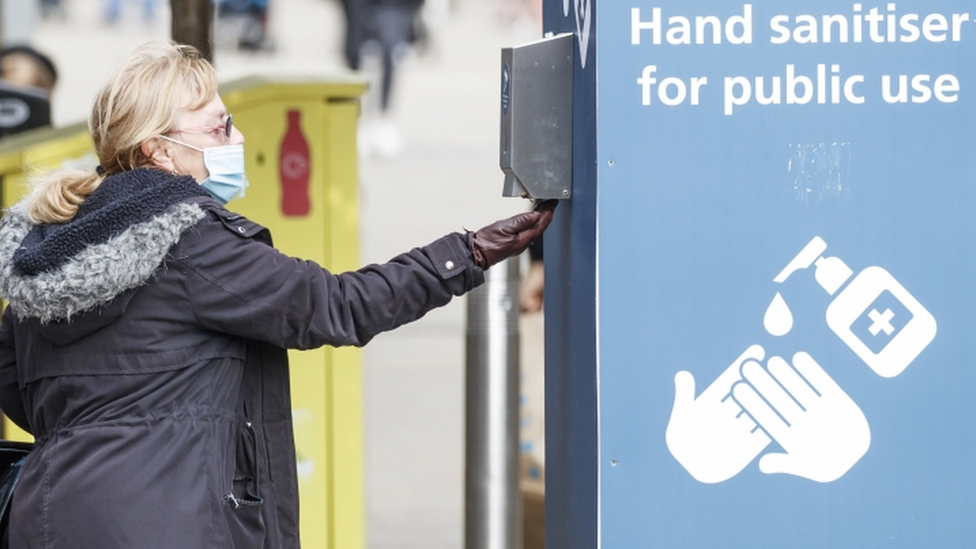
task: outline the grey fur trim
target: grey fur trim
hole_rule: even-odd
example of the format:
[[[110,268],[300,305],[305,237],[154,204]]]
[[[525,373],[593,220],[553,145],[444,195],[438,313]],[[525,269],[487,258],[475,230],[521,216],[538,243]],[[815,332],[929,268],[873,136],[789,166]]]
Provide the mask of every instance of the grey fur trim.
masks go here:
[[[58,269],[27,277],[14,272],[12,257],[32,225],[18,206],[9,210],[0,226],[0,295],[7,300],[19,318],[37,318],[43,323],[71,317],[108,303],[121,293],[145,284],[160,265],[171,247],[177,242],[185,231],[195,226],[207,214],[199,205],[191,203],[178,203],[163,214],[145,222],[133,225],[120,235],[102,244],[90,246]]]

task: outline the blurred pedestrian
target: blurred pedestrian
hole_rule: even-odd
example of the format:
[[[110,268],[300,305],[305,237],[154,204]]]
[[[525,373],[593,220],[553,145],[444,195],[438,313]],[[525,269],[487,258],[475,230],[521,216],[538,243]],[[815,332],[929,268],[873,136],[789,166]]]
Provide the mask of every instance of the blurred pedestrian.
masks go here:
[[[59,170],[44,176],[27,198],[10,208],[0,224],[0,295],[9,303],[0,320],[0,409],[36,439],[12,500],[9,546],[24,549],[137,547],[143,549],[252,547],[298,549],[297,479],[286,349],[365,344],[376,335],[419,318],[484,282],[484,269],[522,251],[550,224],[554,202],[466,234],[452,233],[382,264],[334,275],[315,263],[285,256],[272,247],[268,230],[223,206],[245,188],[243,137],[218,94],[215,69],[191,46],[151,43],[137,50],[97,95],[88,125],[100,165],[94,170]]]
[[[114,24],[118,22],[120,18],[122,9],[122,0],[105,0],[104,11],[103,16],[105,21],[109,24]],[[156,10],[155,5],[157,0],[140,0],[142,5],[142,17],[144,22],[148,24],[154,21]]]
[[[10,85],[32,88],[50,97],[57,80],[57,71],[54,63],[48,56],[28,45],[15,45],[0,49],[0,80]]]
[[[49,57],[29,46],[19,45],[0,49],[0,138],[40,127],[49,126],[51,122],[51,111],[50,98],[57,81],[57,71],[53,62]]]
[[[376,111],[367,109],[363,114],[363,122],[360,127],[360,152],[367,155],[374,150],[384,156],[391,157],[400,154],[403,146],[402,138],[394,120],[392,99],[397,68],[412,44],[416,42],[422,32],[418,27],[420,20],[418,16],[424,0],[343,0],[346,22],[345,56],[349,68],[359,71],[363,68],[364,57],[378,56],[382,67],[379,82],[379,103]]]
[[[528,269],[522,278],[520,286],[520,303],[522,312],[531,313],[539,312],[543,309],[544,282],[543,239],[539,238],[529,246],[529,264]]]
[[[41,14],[44,19],[49,19],[55,17],[62,19],[66,19],[66,13],[64,7],[61,2],[61,0],[40,0]]]
[[[241,50],[256,51],[271,48],[268,33],[268,16],[269,0],[215,0],[217,20],[232,21],[236,23],[237,39],[237,47]]]

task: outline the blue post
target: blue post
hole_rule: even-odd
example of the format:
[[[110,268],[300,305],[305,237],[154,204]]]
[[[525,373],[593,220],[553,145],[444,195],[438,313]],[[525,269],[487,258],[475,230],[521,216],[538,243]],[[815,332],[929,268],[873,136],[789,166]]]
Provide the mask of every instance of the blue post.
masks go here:
[[[574,166],[572,198],[560,207],[546,236],[547,546],[555,548],[673,548],[974,547],[976,428],[970,405],[976,395],[976,348],[971,343],[972,310],[976,310],[973,208],[976,204],[973,129],[976,125],[976,6],[965,0],[870,2],[618,0],[545,1],[545,31],[576,33],[579,50],[574,82]]]

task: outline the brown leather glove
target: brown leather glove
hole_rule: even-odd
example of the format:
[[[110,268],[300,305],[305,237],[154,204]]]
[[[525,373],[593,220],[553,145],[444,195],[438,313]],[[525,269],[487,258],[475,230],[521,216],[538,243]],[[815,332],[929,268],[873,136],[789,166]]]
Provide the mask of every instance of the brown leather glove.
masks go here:
[[[534,211],[520,214],[496,222],[470,234],[469,245],[475,263],[484,270],[507,258],[518,254],[525,250],[535,239],[541,235],[551,221],[558,200],[548,200],[539,204]]]

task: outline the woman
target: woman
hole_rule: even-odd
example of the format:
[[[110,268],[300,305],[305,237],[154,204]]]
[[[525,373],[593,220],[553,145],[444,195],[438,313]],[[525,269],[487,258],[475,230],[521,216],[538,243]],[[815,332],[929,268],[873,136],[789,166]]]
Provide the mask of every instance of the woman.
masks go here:
[[[14,497],[10,533],[12,547],[79,548],[297,547],[297,489],[291,420],[286,348],[307,349],[325,345],[363,345],[378,333],[416,319],[482,283],[484,268],[522,250],[549,225],[553,205],[498,222],[468,235],[452,234],[381,264],[334,276],[315,264],[284,256],[271,247],[267,230],[221,206],[244,186],[242,137],[219,98],[214,70],[192,47],[153,43],[138,49],[97,96],[89,124],[100,165],[96,172],[57,172],[40,183],[28,198],[10,209],[0,226],[0,295],[10,303],[0,322],[0,408],[37,439]]]

